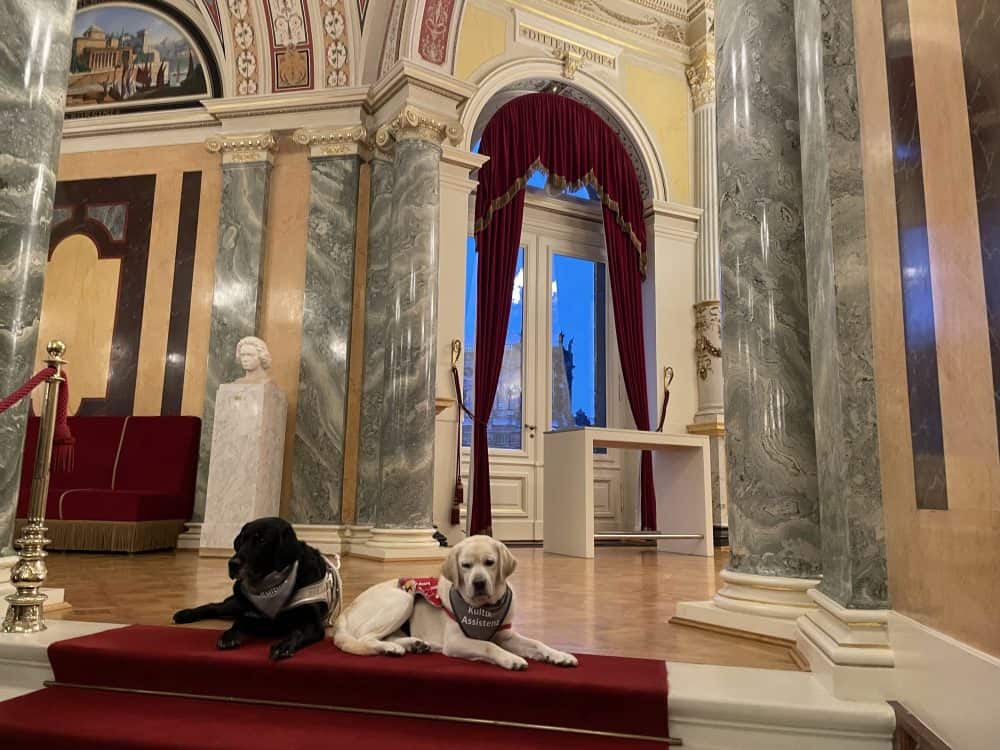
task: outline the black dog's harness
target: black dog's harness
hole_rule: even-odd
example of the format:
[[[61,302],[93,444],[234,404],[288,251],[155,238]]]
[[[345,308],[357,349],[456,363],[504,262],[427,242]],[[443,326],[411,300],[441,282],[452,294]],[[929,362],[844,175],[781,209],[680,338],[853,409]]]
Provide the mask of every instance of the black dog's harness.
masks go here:
[[[324,623],[329,625],[339,610],[342,586],[338,566],[324,557],[328,572],[323,578],[307,586],[295,590],[298,571],[298,561],[281,571],[276,571],[268,575],[262,582],[260,591],[252,591],[244,580],[240,584],[241,592],[253,606],[255,611],[250,614],[273,620],[280,614],[306,604],[321,603],[327,605],[327,616]]]

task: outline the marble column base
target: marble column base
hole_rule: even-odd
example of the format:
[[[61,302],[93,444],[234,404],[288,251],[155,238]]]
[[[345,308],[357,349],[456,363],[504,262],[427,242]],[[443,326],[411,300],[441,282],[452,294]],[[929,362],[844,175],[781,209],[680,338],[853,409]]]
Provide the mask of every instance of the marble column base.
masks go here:
[[[0,557],[0,621],[5,616],[8,605],[5,597],[15,592],[15,587],[10,582],[10,575],[11,569],[19,558],[15,555]],[[60,588],[42,588],[42,592],[48,597],[43,606],[43,612],[58,611],[71,607],[65,600],[65,590]]]
[[[342,555],[348,551],[348,544],[345,537],[348,527],[341,524],[292,524],[299,540],[314,547],[322,553]]]
[[[200,555],[212,557],[232,556],[233,541],[243,525],[257,518],[279,515],[287,405],[286,395],[274,383],[251,384],[229,383],[219,387],[216,400],[205,513],[200,536]]]
[[[818,607],[808,593],[819,584],[819,580],[753,575],[724,570],[721,574],[724,584],[712,600],[708,601],[678,603],[673,622],[746,635],[760,636],[795,643],[798,634],[797,619]]]
[[[890,644],[889,621],[890,610],[882,609],[870,610],[848,609],[816,589],[806,592],[818,607],[798,618],[796,644],[799,651],[807,660],[812,670],[835,697],[850,700],[882,700],[889,696],[894,678],[895,655]]]
[[[385,561],[415,561],[444,559],[450,549],[440,546],[433,536],[435,532],[433,528],[421,529],[388,529],[372,528],[371,537],[350,551],[352,555],[366,559]]]

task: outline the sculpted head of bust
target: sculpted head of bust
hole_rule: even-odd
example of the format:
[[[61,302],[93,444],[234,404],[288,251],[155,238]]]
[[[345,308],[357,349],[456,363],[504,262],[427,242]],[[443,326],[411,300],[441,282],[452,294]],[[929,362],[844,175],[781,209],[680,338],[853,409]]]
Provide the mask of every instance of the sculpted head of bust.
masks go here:
[[[272,380],[269,372],[271,365],[271,356],[265,342],[259,338],[252,336],[248,336],[239,341],[236,348],[236,358],[244,371],[244,376],[233,382],[240,383],[266,383]]]

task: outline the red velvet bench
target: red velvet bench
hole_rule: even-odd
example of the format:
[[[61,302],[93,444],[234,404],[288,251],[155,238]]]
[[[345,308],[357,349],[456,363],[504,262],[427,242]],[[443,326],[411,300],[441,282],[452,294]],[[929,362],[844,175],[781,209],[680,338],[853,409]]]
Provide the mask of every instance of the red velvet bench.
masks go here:
[[[198,417],[131,416],[127,417],[69,417],[68,423],[75,440],[74,469],[70,473],[52,472],[46,508],[46,523],[51,549],[64,550],[134,552],[175,547],[178,535],[192,515],[197,470],[201,421]],[[26,521],[39,425],[39,418],[31,417],[28,423],[17,513],[17,531]]]

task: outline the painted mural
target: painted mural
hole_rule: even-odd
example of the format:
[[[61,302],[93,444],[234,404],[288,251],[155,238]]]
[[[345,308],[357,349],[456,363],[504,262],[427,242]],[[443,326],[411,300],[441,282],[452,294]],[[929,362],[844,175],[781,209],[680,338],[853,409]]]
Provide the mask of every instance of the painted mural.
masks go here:
[[[211,96],[205,61],[191,37],[170,17],[151,8],[134,3],[108,3],[86,8],[77,13],[74,21],[71,64],[67,97],[67,110],[129,109],[193,101]]]

